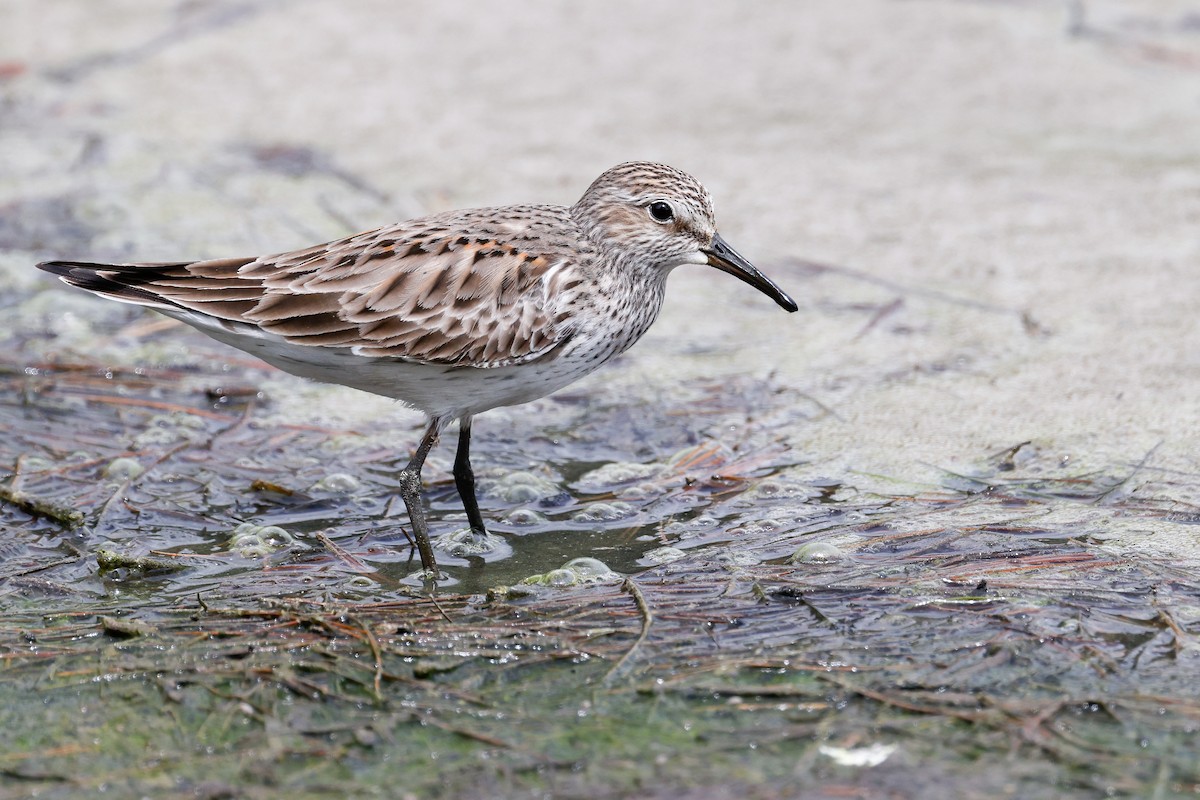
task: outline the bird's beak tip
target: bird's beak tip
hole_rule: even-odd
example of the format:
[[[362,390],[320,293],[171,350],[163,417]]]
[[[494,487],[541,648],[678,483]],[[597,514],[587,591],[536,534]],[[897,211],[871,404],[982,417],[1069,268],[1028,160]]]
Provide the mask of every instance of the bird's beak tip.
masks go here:
[[[723,240],[719,234],[714,234],[711,245],[701,250],[706,257],[709,265],[728,273],[755,287],[772,299],[789,313],[797,311],[798,307],[794,300]]]

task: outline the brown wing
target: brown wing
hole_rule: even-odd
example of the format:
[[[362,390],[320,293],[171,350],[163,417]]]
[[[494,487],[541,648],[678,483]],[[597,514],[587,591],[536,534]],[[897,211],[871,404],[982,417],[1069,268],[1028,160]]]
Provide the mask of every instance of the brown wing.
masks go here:
[[[188,310],[219,320],[250,325],[298,344],[353,348],[356,354],[442,364],[494,367],[534,360],[570,336],[564,303],[554,303],[581,283],[568,248],[554,243],[572,241],[569,217],[552,206],[523,208],[534,220],[514,219],[499,225],[487,209],[405,223],[299,251],[254,259],[232,259],[153,265],[99,265],[60,261],[40,265],[71,283],[126,302]],[[546,225],[560,233],[556,238],[534,230]]]

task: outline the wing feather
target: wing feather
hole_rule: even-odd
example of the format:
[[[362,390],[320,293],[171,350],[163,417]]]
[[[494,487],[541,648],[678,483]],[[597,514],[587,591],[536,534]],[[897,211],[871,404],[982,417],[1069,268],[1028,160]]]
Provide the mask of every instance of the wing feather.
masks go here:
[[[572,335],[565,296],[555,290],[568,285],[573,291],[585,280],[580,266],[588,254],[579,252],[580,235],[565,208],[554,206],[523,206],[458,212],[415,220],[297,251],[253,259],[222,259],[189,263],[100,265],[77,262],[49,262],[41,266],[69,283],[129,302],[195,313],[180,317],[203,329],[206,320],[225,331],[242,329],[252,336],[255,329],[300,345],[347,348],[360,355],[451,365],[497,367],[542,358]],[[525,217],[514,226],[512,215]]]

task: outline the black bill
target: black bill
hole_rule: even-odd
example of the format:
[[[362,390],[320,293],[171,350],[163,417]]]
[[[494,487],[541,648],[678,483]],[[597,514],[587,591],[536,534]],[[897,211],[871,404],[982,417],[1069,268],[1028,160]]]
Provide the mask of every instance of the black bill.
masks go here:
[[[764,293],[789,312],[794,312],[799,308],[794,300],[777,285],[732,248],[718,234],[714,234],[711,245],[701,250],[707,255],[709,264],[744,281]]]

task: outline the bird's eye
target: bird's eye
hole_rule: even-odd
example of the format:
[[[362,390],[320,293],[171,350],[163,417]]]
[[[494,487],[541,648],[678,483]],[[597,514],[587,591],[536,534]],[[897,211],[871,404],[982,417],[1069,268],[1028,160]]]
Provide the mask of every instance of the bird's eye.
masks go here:
[[[662,201],[657,201],[650,204],[648,209],[651,216],[656,222],[665,223],[672,221],[674,218],[673,208],[666,202]]]

